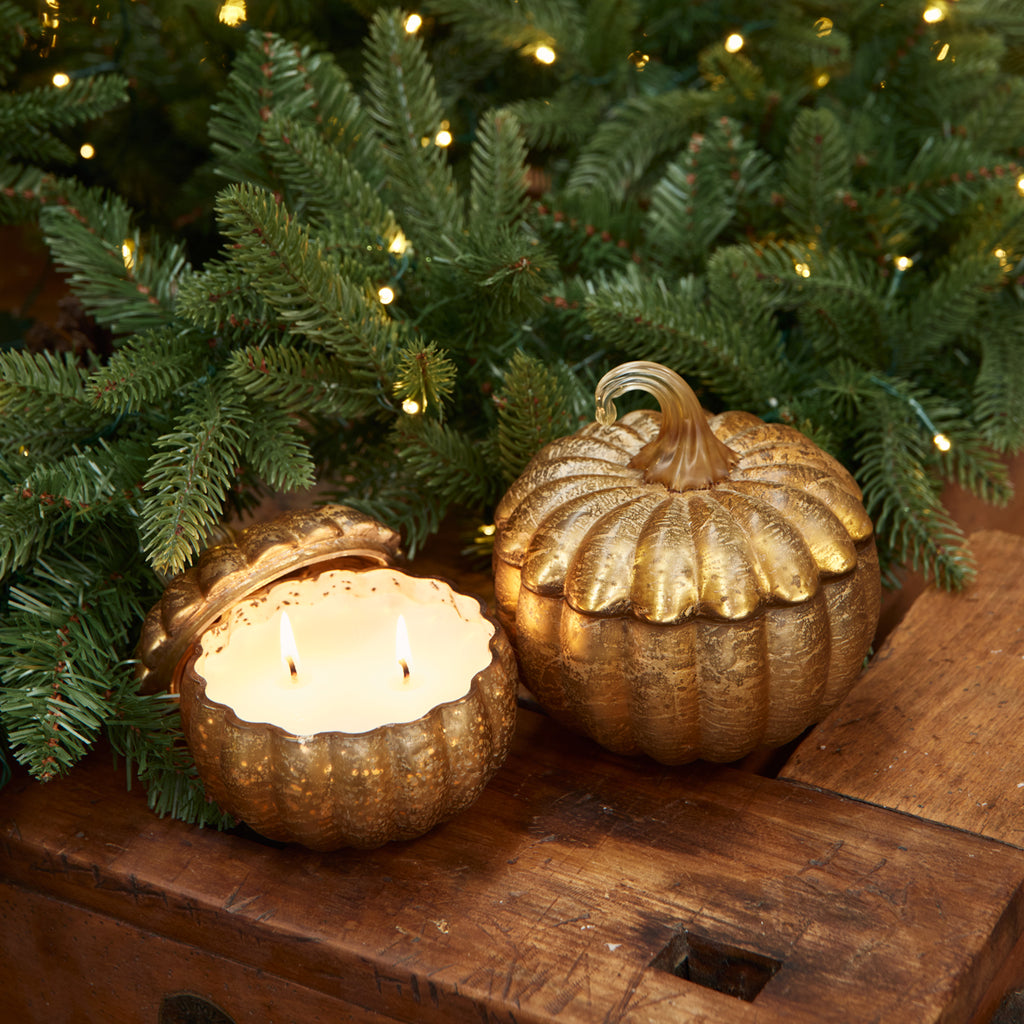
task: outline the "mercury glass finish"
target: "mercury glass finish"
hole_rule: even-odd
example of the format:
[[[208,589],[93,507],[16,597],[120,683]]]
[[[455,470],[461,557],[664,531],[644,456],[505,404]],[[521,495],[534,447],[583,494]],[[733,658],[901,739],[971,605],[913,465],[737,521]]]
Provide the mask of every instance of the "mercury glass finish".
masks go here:
[[[507,755],[513,734],[516,711],[517,674],[513,650],[496,622],[489,665],[474,677],[466,696],[437,706],[414,722],[386,725],[365,733],[326,732],[300,737],[272,724],[244,722],[229,707],[206,697],[206,681],[194,671],[202,645],[195,644],[172,687],[179,692],[183,729],[206,791],[222,809],[268,838],[299,843],[321,852],[342,847],[374,848],[389,841],[415,838],[472,804]]]
[[[383,726],[365,733],[326,732],[300,737],[271,724],[242,722],[230,707],[210,700],[195,667],[204,631],[227,609],[289,573],[316,574],[327,568],[359,569],[394,565],[399,555],[399,534],[368,516],[344,505],[286,511],[273,519],[247,527],[230,540],[204,551],[194,566],[171,581],[145,621],[138,649],[140,687],[145,693],[168,689],[178,694],[184,733],[207,793],[227,812],[270,839],[296,842],[316,850],[378,846],[391,840],[414,838],[462,810],[474,800],[507,756],[514,730],[518,679],[515,655],[501,627],[475,598],[482,617],[494,625],[490,663],[474,676],[464,697],[438,705],[416,721]],[[453,590],[445,580],[435,580],[439,587]]]
[[[879,612],[880,584],[873,529],[854,479],[838,462],[789,425],[765,423],[748,412],[705,413],[683,379],[663,366],[637,362],[612,370],[597,387],[599,421],[542,449],[507,493],[497,509],[494,567],[499,616],[516,648],[523,680],[550,714],[620,754],[645,753],[669,765],[697,759],[731,761],[760,746],[786,743],[833,708],[856,681],[873,637]],[[657,395],[663,412],[633,411],[616,423],[612,397],[633,386]]]

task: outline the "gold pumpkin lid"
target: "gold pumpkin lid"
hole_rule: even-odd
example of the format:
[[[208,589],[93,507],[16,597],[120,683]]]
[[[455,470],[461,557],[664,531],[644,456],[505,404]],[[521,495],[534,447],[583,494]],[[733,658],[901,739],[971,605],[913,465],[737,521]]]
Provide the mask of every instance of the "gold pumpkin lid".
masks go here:
[[[193,566],[173,578],[145,619],[136,653],[141,692],[152,693],[169,688],[176,666],[199,636],[228,608],[260,588],[292,572],[308,566],[344,559],[375,565],[392,565],[399,556],[400,534],[367,515],[344,505],[326,505],[286,511],[271,519],[246,526],[230,540],[204,550]]]
[[[659,364],[633,361],[609,372],[597,386],[598,421],[543,448],[511,487],[497,508],[495,557],[520,569],[521,585],[541,595],[561,596],[578,612],[606,616],[631,614],[645,621],[667,625],[699,614],[732,621],[747,618],[769,603],[802,603],[817,594],[822,578],[847,574],[858,566],[858,546],[874,533],[855,480],[836,460],[791,426],[766,423],[748,412],[706,413],[681,377]],[[636,386],[657,396],[663,412],[633,411],[616,423],[613,397]]]

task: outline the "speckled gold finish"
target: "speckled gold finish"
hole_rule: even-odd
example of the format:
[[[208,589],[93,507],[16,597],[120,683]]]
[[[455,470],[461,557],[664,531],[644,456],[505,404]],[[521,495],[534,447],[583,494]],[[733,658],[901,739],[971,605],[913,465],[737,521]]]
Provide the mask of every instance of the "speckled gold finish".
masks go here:
[[[195,663],[203,648],[195,644],[176,680],[185,735],[208,794],[226,811],[268,838],[299,843],[320,852],[345,847],[375,848],[389,841],[415,838],[471,804],[506,757],[514,729],[518,680],[513,649],[496,621],[489,665],[475,676],[465,697],[439,705],[414,722],[386,725],[365,733],[328,732],[298,737],[276,726],[243,722],[230,707],[207,698],[205,680],[195,672]],[[481,605],[481,615],[491,621]]]
[[[499,617],[514,642],[524,682],[552,715],[619,754],[645,753],[669,765],[697,759],[731,761],[762,745],[782,745],[821,718],[842,699],[860,673],[877,624],[880,597],[879,572],[872,527],[855,481],[839,463],[790,426],[766,423],[745,411],[707,415],[680,377],[658,364],[630,362],[606,375],[596,392],[600,421],[543,448],[509,490],[497,509],[494,568]],[[655,392],[663,412],[633,411],[616,424],[612,397],[633,386]]]
[[[391,565],[399,555],[400,535],[362,512],[340,504],[290,510],[271,519],[254,523],[238,532],[233,539],[204,550],[194,566],[173,578],[145,619],[136,653],[141,692],[155,693],[168,688],[175,669],[197,638],[224,610],[270,582],[310,565],[353,559],[361,565]]]
[[[470,805],[504,760],[514,731],[518,677],[514,653],[501,627],[474,597],[482,617],[494,626],[490,663],[471,680],[466,696],[437,706],[417,721],[384,726],[362,734],[330,732],[298,737],[274,725],[243,722],[230,707],[210,700],[195,666],[204,633],[224,611],[289,573],[317,574],[327,568],[369,568],[394,565],[399,553],[399,535],[368,516],[343,505],[289,511],[239,532],[235,539],[205,551],[194,566],[171,581],[145,622],[138,650],[142,689],[151,693],[163,688],[179,694],[183,730],[207,793],[227,812],[269,838],[296,842],[316,850],[378,846],[388,841],[416,837]],[[435,580],[442,590],[454,591],[446,581]]]

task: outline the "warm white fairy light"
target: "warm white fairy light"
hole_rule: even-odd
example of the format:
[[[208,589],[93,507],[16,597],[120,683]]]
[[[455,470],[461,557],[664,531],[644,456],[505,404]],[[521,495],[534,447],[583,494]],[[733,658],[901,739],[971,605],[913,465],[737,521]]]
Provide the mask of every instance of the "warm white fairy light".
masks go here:
[[[1017,179],[1017,187],[1020,192],[1024,195],[1024,175],[1023,175]]]
[[[406,19],[403,27],[407,34],[416,34],[422,26],[423,20],[421,16],[417,13],[411,13]]]
[[[125,268],[129,271],[133,270],[136,264],[136,246],[134,240],[127,238],[122,242],[121,251],[122,258]]]
[[[829,82],[831,77],[828,72],[822,72],[816,77],[815,83],[818,88],[824,88]]]
[[[730,53],[735,53],[742,49],[745,43],[744,37],[738,33],[732,33],[726,38],[724,45],[725,50]]]
[[[393,254],[398,255],[403,255],[408,247],[408,240],[400,229],[388,246],[388,251]]]
[[[555,50],[551,47],[547,45],[539,45],[534,52],[534,58],[539,62],[546,65],[552,64],[556,61],[557,57]]]
[[[88,143],[84,143],[80,146],[79,153],[83,159],[92,159],[95,155],[95,147]]]
[[[244,0],[227,0],[220,7],[218,11],[218,20],[223,23],[229,26],[235,26],[245,21],[247,16],[246,5]]]
[[[794,263],[794,269],[797,274],[802,277],[807,278],[811,276],[811,267],[806,263]]]
[[[932,439],[934,445],[942,452],[948,452],[952,446],[951,440],[945,435],[941,433],[936,433]]]
[[[937,23],[945,19],[945,12],[941,7],[932,5],[925,9],[922,16],[924,21],[931,24]]]
[[[893,261],[898,271],[903,272],[911,268],[914,262],[912,258],[907,256],[899,256]]]
[[[58,88],[64,88],[68,86],[71,80],[69,75],[63,72],[58,72],[53,74],[51,81],[54,86]]]
[[[482,524],[479,528],[479,533],[484,536],[493,536],[496,532],[496,525],[492,523],[493,524]]]
[[[628,58],[637,70],[642,70],[647,66],[650,61],[650,55],[638,50],[630,53]]]
[[[434,144],[441,148],[447,148],[453,143],[453,137],[448,128],[448,123],[443,121],[441,129],[436,134],[434,138]]]
[[[408,415],[417,415],[420,411],[420,405],[414,398],[406,398],[402,403],[402,411]]]
[[[817,35],[820,39],[827,36],[832,32],[834,25],[833,21],[827,17],[822,17],[816,20],[814,27]]]
[[[949,52],[950,47],[949,43],[944,43],[936,57],[936,61],[942,61],[945,59]]]
[[[386,285],[383,285],[378,290],[378,296],[379,300],[383,305],[387,305],[393,302],[395,298],[395,294],[392,288]]]

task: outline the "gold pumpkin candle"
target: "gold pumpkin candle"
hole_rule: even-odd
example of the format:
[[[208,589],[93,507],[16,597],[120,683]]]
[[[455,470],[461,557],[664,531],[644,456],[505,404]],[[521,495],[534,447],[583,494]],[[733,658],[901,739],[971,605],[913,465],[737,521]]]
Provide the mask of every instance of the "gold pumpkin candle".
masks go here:
[[[766,423],[746,411],[707,414],[683,378],[660,364],[633,361],[608,372],[596,386],[597,421],[539,451],[497,507],[494,567],[499,616],[516,648],[524,683],[551,715],[620,754],[645,754],[670,765],[695,760],[733,761],[761,745],[777,746],[794,738],[838,703],[858,678],[878,620],[880,584],[873,529],[854,478],[832,457],[788,424]],[[631,411],[618,421],[612,399],[634,387],[654,394],[662,409]]]
[[[502,629],[476,598],[458,592],[442,579],[414,577],[393,564],[399,554],[397,533],[344,505],[293,511],[243,530],[233,541],[204,551],[195,566],[173,579],[145,621],[138,651],[142,690],[167,688],[178,695],[184,734],[207,793],[221,808],[270,839],[299,842],[315,850],[377,846],[389,841],[414,838],[470,805],[507,755],[515,722],[517,678],[514,655]]]

